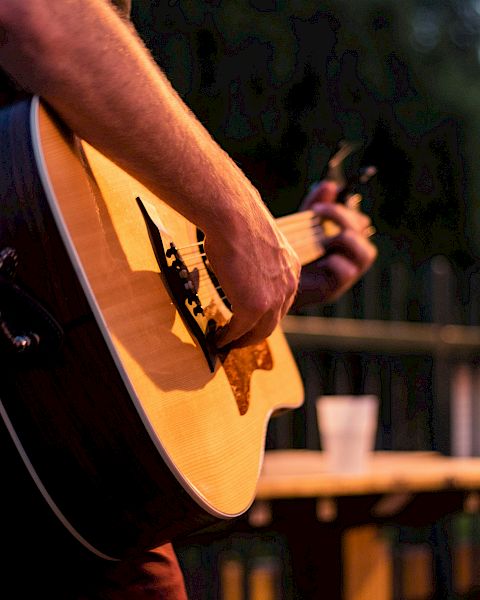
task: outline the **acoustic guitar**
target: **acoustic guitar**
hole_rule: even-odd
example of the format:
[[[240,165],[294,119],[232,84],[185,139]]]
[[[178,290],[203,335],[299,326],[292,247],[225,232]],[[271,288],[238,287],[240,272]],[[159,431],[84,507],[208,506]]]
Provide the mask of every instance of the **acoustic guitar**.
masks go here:
[[[303,400],[302,380],[280,327],[261,344],[219,355],[211,341],[215,328],[229,320],[230,307],[204,253],[202,232],[102,154],[73,135],[36,96],[0,111],[1,159],[0,171],[1,223],[0,251],[2,380],[0,410],[5,427],[33,482],[40,501],[47,504],[62,524],[90,553],[112,560],[242,515],[252,503],[262,462],[267,424],[272,413],[300,406]],[[278,219],[278,223],[305,265],[323,254],[321,223],[310,210]]]

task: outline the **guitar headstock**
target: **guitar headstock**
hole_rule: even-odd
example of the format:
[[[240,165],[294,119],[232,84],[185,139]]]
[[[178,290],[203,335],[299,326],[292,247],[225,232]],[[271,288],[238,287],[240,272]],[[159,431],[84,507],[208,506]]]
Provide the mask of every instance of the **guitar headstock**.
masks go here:
[[[361,146],[360,142],[342,141],[338,143],[338,148],[329,160],[327,168],[326,179],[335,182],[341,190],[338,197],[338,202],[346,202],[348,198],[360,193],[359,190],[360,186],[365,184],[377,173],[377,169],[374,165],[363,166],[353,175],[346,176],[344,165],[345,159],[353,153],[359,150]]]

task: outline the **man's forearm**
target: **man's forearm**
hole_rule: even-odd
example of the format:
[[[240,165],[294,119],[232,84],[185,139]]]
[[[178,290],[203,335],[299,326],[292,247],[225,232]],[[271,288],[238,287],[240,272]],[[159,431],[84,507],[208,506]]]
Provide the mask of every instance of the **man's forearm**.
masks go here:
[[[113,160],[205,232],[205,245],[211,264],[233,308],[232,319],[219,336],[218,345],[257,343],[269,335],[291,304],[296,290],[300,265],[294,252],[279,231],[255,188],[195,118],[177,95],[134,33],[106,0],[0,0],[0,65],[26,89],[41,96],[56,109],[73,131]]]
[[[0,50],[0,64],[26,89],[41,96],[51,104],[74,131],[139,179],[193,222],[206,229],[213,223],[223,224],[232,207],[241,199],[248,211],[248,195],[252,195],[252,205],[258,198],[257,192],[227,155],[223,152],[184,104],[155,64],[132,29],[105,0],[31,0],[24,2],[5,0],[0,5],[0,25],[3,29],[3,41]]]

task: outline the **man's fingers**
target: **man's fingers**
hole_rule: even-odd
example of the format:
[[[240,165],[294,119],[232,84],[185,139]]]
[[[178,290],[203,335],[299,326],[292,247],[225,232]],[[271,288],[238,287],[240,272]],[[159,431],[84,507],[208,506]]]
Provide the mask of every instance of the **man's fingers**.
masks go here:
[[[371,226],[371,220],[367,215],[338,204],[316,204],[313,208],[322,220],[334,221],[341,229],[352,229],[362,234],[367,228]]]
[[[326,296],[334,299],[341,295],[344,291],[346,287],[350,287],[352,283],[356,282],[361,275],[361,269],[348,258],[340,254],[332,254],[326,258],[322,266],[322,274],[324,278],[325,292]]]
[[[325,180],[313,185],[300,206],[300,210],[309,210],[314,204],[319,203],[333,204],[336,201],[339,190],[338,186],[335,182]]]
[[[221,329],[216,339],[216,343],[218,348],[236,347],[240,347],[261,342],[265,339],[272,333],[279,321],[279,317],[268,313],[258,320],[253,326],[250,320],[246,321],[243,317],[234,312],[232,317],[228,324]]]
[[[232,344],[233,342],[242,337],[252,328],[252,322],[245,323],[245,321],[238,317],[235,312],[228,323],[218,330],[215,341],[218,348],[224,348]]]
[[[360,210],[360,206],[362,201],[362,197],[361,194],[355,193],[356,194],[351,194],[347,199],[345,203],[345,205],[349,208],[353,210]]]
[[[358,233],[351,229],[346,229],[337,236],[326,241],[325,246],[328,255],[338,254],[344,257],[358,268],[361,276],[371,265],[374,261],[377,255],[377,248],[363,235]]]

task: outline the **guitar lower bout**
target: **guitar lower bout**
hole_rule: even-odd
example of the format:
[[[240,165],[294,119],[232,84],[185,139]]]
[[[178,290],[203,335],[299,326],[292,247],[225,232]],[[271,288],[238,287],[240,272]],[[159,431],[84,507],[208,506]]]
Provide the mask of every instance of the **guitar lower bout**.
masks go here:
[[[252,503],[263,458],[266,428],[272,413],[301,406],[304,387],[290,350],[280,327],[264,343],[218,356],[208,341],[210,332],[232,315],[205,263],[197,228],[97,150],[73,136],[41,100],[37,98],[3,112],[2,146],[4,154],[2,199],[11,239],[5,238],[5,247],[20,237],[19,231],[29,231],[31,267],[21,274],[28,288],[44,300],[67,333],[60,362],[28,372],[11,382],[11,392],[3,392],[4,407],[24,449],[53,502],[83,538],[112,555],[158,544],[218,520],[240,516]],[[165,264],[159,261],[149,235],[160,225],[162,241],[173,240],[195,289],[178,296],[178,286],[168,284],[166,274],[178,256],[166,256],[170,245],[164,246]],[[200,331],[194,332],[180,304],[194,317]],[[12,187],[19,190],[17,198],[8,198]],[[32,198],[31,187],[37,188],[37,197]],[[199,305],[204,314],[193,314]],[[145,208],[143,215],[137,197]]]

